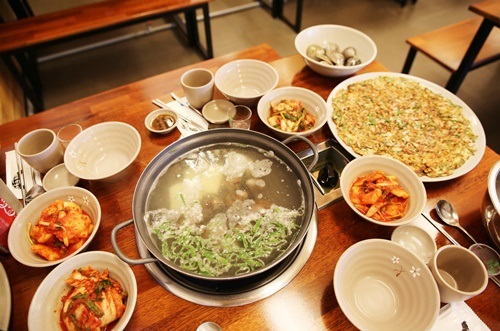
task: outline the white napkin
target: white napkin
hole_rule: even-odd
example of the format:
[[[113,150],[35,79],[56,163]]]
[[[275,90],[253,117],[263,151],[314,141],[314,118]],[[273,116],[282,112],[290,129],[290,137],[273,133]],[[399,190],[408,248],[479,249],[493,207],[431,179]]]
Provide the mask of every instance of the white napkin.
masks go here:
[[[451,303],[444,306],[440,309],[440,312],[435,324],[431,329],[431,331],[454,330],[467,330],[474,331],[490,330],[486,325],[465,302],[460,302],[456,303]],[[466,325],[462,325],[465,321]]]
[[[17,199],[22,199],[22,194],[20,186],[20,182],[18,178],[18,172],[16,158],[15,150],[12,150],[5,153],[6,157],[6,184],[9,189],[13,192]],[[26,189],[26,192],[33,186],[32,175],[31,173],[32,169],[30,165],[21,159],[22,160],[24,175],[24,181]],[[39,173],[35,170],[35,178],[38,183],[41,184],[41,178]]]

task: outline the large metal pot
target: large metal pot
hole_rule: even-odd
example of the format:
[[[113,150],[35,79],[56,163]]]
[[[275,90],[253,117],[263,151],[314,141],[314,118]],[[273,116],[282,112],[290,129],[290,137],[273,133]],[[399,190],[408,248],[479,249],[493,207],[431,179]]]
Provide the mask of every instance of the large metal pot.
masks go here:
[[[292,252],[301,243],[307,232],[312,217],[316,207],[313,186],[310,173],[298,156],[284,144],[292,140],[297,139],[305,141],[315,153],[315,157],[309,168],[313,168],[318,158],[316,148],[310,141],[302,137],[288,139],[282,142],[263,134],[251,130],[229,129],[215,129],[189,136],[172,144],[159,153],[148,165],[140,177],[135,189],[132,208],[133,219],[117,225],[113,230],[111,236],[111,243],[118,256],[124,261],[130,264],[141,264],[155,262],[160,262],[180,273],[196,278],[210,280],[233,280],[252,276],[269,269],[276,265]],[[161,252],[156,246],[148,231],[146,222],[144,218],[146,211],[146,202],[154,183],[167,167],[187,153],[197,148],[209,145],[228,142],[244,144],[271,151],[289,167],[295,174],[298,180],[300,180],[305,202],[305,211],[297,235],[283,254],[266,266],[242,275],[211,277],[198,274],[181,268],[164,257]],[[135,224],[136,232],[154,258],[136,259],[131,259],[124,255],[117,245],[116,237],[118,230],[133,223]]]
[[[499,250],[500,248],[500,161],[497,161],[490,170],[488,178],[487,187],[482,203],[481,212],[483,223],[491,239]]]

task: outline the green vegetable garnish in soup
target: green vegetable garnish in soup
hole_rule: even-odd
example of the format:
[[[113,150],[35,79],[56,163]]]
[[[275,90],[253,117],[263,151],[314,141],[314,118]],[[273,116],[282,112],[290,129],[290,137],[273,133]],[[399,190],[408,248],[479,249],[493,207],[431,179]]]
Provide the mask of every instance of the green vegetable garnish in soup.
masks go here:
[[[270,151],[264,151],[251,146],[229,143],[216,144],[194,150],[171,165],[157,180],[148,197],[145,219],[149,230],[165,258],[174,263],[183,270],[205,276],[231,276],[244,274],[261,268],[272,262],[283,253],[294,239],[304,214],[304,197],[300,182],[290,168]]]

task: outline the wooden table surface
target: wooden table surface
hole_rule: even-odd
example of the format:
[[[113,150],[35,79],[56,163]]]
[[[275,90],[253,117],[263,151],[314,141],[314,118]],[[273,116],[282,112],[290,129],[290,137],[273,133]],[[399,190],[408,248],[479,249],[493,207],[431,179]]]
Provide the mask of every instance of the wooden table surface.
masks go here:
[[[203,321],[215,321],[225,330],[355,330],[336,302],[332,281],[335,266],[340,256],[348,247],[361,240],[372,238],[390,239],[392,228],[379,226],[362,220],[342,200],[318,212],[318,235],[312,255],[299,274],[283,289],[268,298],[244,306],[224,308],[208,307],[191,303],[175,296],[163,288],[152,278],[143,265],[132,266],[138,285],[138,301],[127,330],[195,330]],[[5,152],[13,149],[14,142],[31,130],[44,127],[57,130],[67,123],[80,123],[84,128],[105,121],[117,120],[132,124],[139,132],[142,139],[142,147],[137,160],[132,164],[132,176],[112,184],[81,181],[79,185],[94,192],[103,208],[101,226],[89,249],[113,252],[110,242],[110,234],[115,225],[132,218],[131,205],[136,182],[149,161],[168,145],[179,138],[178,130],[164,137],[149,133],[143,123],[145,116],[156,108],[150,101],[157,97],[170,102],[170,91],[182,92],[179,81],[180,75],[188,68],[182,68],[112,90],[0,126],[0,175],[5,181]],[[480,218],[480,204],[486,189],[486,181],[489,169],[500,157],[489,148],[476,168],[462,177],[444,182],[425,184],[428,195],[427,213],[437,219],[432,209],[438,199],[446,198],[455,205],[466,229],[480,241],[492,244],[487,237]],[[237,58],[255,58],[270,62],[280,73],[279,86],[295,85],[311,89],[326,99],[331,90],[342,80],[319,76],[310,70],[298,55],[282,58],[266,44],[254,48],[196,64],[189,67],[205,67],[214,71],[224,63]],[[53,268],[33,268],[22,265],[9,255],[1,255],[0,259],[8,275],[13,294],[10,330],[27,330],[27,319],[30,302],[38,286]],[[498,302],[500,291],[491,281],[482,294],[466,302],[490,328],[498,330],[500,314]],[[138,257],[133,225],[120,231],[117,239],[124,253],[130,257]],[[450,243],[422,218],[415,222],[435,236],[438,247]],[[310,138],[317,143],[333,136],[326,125],[321,131]],[[471,244],[463,234],[452,228],[446,228],[463,246]],[[268,133],[254,112],[251,129]],[[381,64],[374,62],[361,72],[387,71]],[[301,144],[290,146],[297,150],[303,148]]]

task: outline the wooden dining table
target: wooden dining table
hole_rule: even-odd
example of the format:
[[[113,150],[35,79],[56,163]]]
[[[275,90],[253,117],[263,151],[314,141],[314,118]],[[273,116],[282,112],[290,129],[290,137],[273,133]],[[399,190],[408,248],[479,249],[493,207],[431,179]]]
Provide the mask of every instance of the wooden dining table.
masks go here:
[[[393,227],[370,223],[357,216],[342,199],[341,200],[317,212],[317,238],[311,255],[300,272],[284,288],[268,297],[249,304],[231,307],[217,307],[201,305],[184,300],[171,293],[157,283],[143,265],[131,265],[138,287],[138,297],[134,312],[126,330],[195,330],[204,321],[214,321],[225,330],[356,330],[343,312],[334,294],[333,275],[337,262],[344,251],[357,242],[373,238],[390,239]],[[146,115],[157,108],[151,101],[157,97],[169,103],[171,91],[183,95],[179,80],[182,73],[192,67],[205,67],[215,72],[223,63],[240,58],[252,58],[269,62],[279,73],[279,86],[297,86],[310,89],[326,99],[334,87],[347,77],[333,78],[321,76],[310,70],[299,55],[282,57],[266,43],[246,50],[218,57],[158,75],[73,102],[28,117],[0,125],[0,176],[5,181],[6,176],[5,155],[24,134],[37,128],[48,128],[56,131],[68,123],[78,123],[85,128],[107,121],[122,121],[134,126],[140,134],[142,141],[140,153],[131,166],[130,176],[113,183],[104,183],[81,180],[78,185],[93,192],[101,204],[102,218],[98,232],[87,251],[99,250],[114,253],[110,240],[111,232],[116,225],[132,218],[132,202],[135,186],[143,170],[158,153],[181,137],[177,129],[166,135],[151,134],[144,125]],[[425,183],[427,202],[424,214],[437,222],[434,206],[439,199],[445,198],[454,204],[467,231],[480,241],[492,245],[482,224],[480,211],[482,199],[486,191],[489,168],[500,158],[491,148],[487,148],[478,165],[468,173],[458,178],[440,182]],[[23,265],[9,255],[0,255],[0,260],[8,276],[12,292],[12,308],[10,330],[26,330],[30,302],[39,285],[53,268],[34,268]],[[483,293],[466,301],[481,320],[494,331],[500,329],[499,287],[490,281]],[[139,258],[134,227],[130,226],[119,231],[117,239],[124,254],[132,258]],[[434,237],[438,247],[451,243],[423,217],[413,222],[424,229]],[[327,125],[309,138],[315,143],[320,143],[334,136]],[[443,227],[462,245],[467,247],[472,244],[461,232],[448,226]],[[273,136],[253,111],[251,129]],[[381,64],[375,61],[356,74],[388,70]],[[307,147],[301,141],[289,146],[297,152]],[[214,98],[222,98],[216,89]]]

